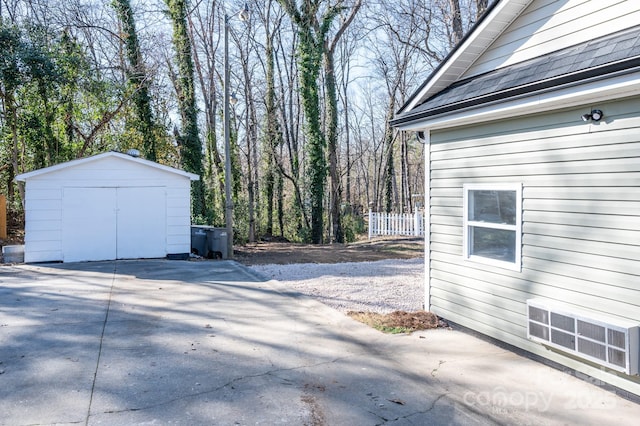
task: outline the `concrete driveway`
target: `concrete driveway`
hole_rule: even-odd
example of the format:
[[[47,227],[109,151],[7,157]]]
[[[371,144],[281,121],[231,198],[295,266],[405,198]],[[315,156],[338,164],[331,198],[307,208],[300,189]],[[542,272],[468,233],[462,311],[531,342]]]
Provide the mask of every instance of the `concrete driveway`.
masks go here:
[[[289,292],[279,282],[267,282],[233,261],[197,262],[151,260],[49,265],[0,266],[0,425],[83,424],[90,425],[175,424],[240,425],[257,424],[330,425],[523,424],[635,424],[640,416],[640,407],[598,387],[457,331],[437,330],[395,337],[377,332],[313,300]]]

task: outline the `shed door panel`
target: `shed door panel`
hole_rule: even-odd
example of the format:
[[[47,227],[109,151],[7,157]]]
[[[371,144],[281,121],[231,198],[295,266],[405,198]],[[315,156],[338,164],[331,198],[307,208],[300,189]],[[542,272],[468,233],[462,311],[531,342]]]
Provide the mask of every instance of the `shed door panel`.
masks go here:
[[[63,260],[66,262],[116,259],[117,248],[116,233],[117,216],[116,209],[116,188],[65,188],[63,199],[63,219],[62,234]]]
[[[166,256],[166,192],[162,187],[101,188],[64,188],[62,241],[63,251],[63,260],[67,262],[90,261],[135,258],[153,258]]]
[[[166,256],[166,200],[165,189],[160,187],[133,187],[131,188],[118,188],[117,200],[118,204],[117,237],[117,258],[154,258]]]

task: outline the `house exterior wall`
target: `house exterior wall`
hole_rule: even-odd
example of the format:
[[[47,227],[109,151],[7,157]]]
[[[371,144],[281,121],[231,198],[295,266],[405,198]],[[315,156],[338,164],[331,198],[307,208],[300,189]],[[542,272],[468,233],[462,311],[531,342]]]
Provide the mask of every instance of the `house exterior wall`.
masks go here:
[[[190,253],[190,179],[186,177],[116,157],[107,157],[83,163],[26,179],[25,220],[25,262],[64,261],[62,240],[63,208],[63,195],[65,187],[81,187],[85,188],[98,187],[112,188],[119,187],[164,187],[166,191],[166,254]]]
[[[529,59],[600,37],[637,25],[640,20],[640,3],[636,0],[534,0],[528,7],[472,66],[464,73],[463,78],[469,77]]]
[[[640,395],[640,378],[605,371],[599,367],[548,349],[527,339],[526,299],[541,298],[617,319],[640,322],[640,96],[612,102],[556,111],[538,115],[431,132],[429,149],[430,237],[427,257],[430,261],[428,294],[431,311],[451,321],[565,365],[631,392]],[[522,268],[516,271],[463,259],[463,184],[513,183],[522,184]],[[600,123],[584,123],[579,117],[593,108],[603,109],[605,117]]]

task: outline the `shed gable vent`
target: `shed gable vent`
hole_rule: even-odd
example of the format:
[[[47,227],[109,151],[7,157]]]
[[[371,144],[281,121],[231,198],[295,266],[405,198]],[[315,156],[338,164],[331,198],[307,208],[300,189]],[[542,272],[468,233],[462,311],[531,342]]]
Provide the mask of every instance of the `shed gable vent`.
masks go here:
[[[527,301],[527,337],[531,340],[571,353],[617,371],[623,372],[629,375],[637,375],[640,361],[639,348],[639,325],[635,323],[628,323],[612,319],[601,318],[591,314],[570,309],[564,306],[541,300],[531,299]]]

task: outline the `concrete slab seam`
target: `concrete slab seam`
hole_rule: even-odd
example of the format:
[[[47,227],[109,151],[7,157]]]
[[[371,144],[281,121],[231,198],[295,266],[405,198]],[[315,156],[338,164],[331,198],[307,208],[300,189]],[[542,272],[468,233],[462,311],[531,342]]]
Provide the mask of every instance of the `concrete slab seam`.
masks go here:
[[[109,315],[112,300],[113,290],[115,285],[117,274],[117,261],[116,261],[113,268],[111,284],[109,291],[106,311],[104,319],[100,336],[100,340],[98,350],[98,354],[96,362],[96,367],[94,371],[93,382],[91,388],[87,413],[85,425],[88,426],[91,415],[91,410],[98,373],[102,352],[104,337]]]

